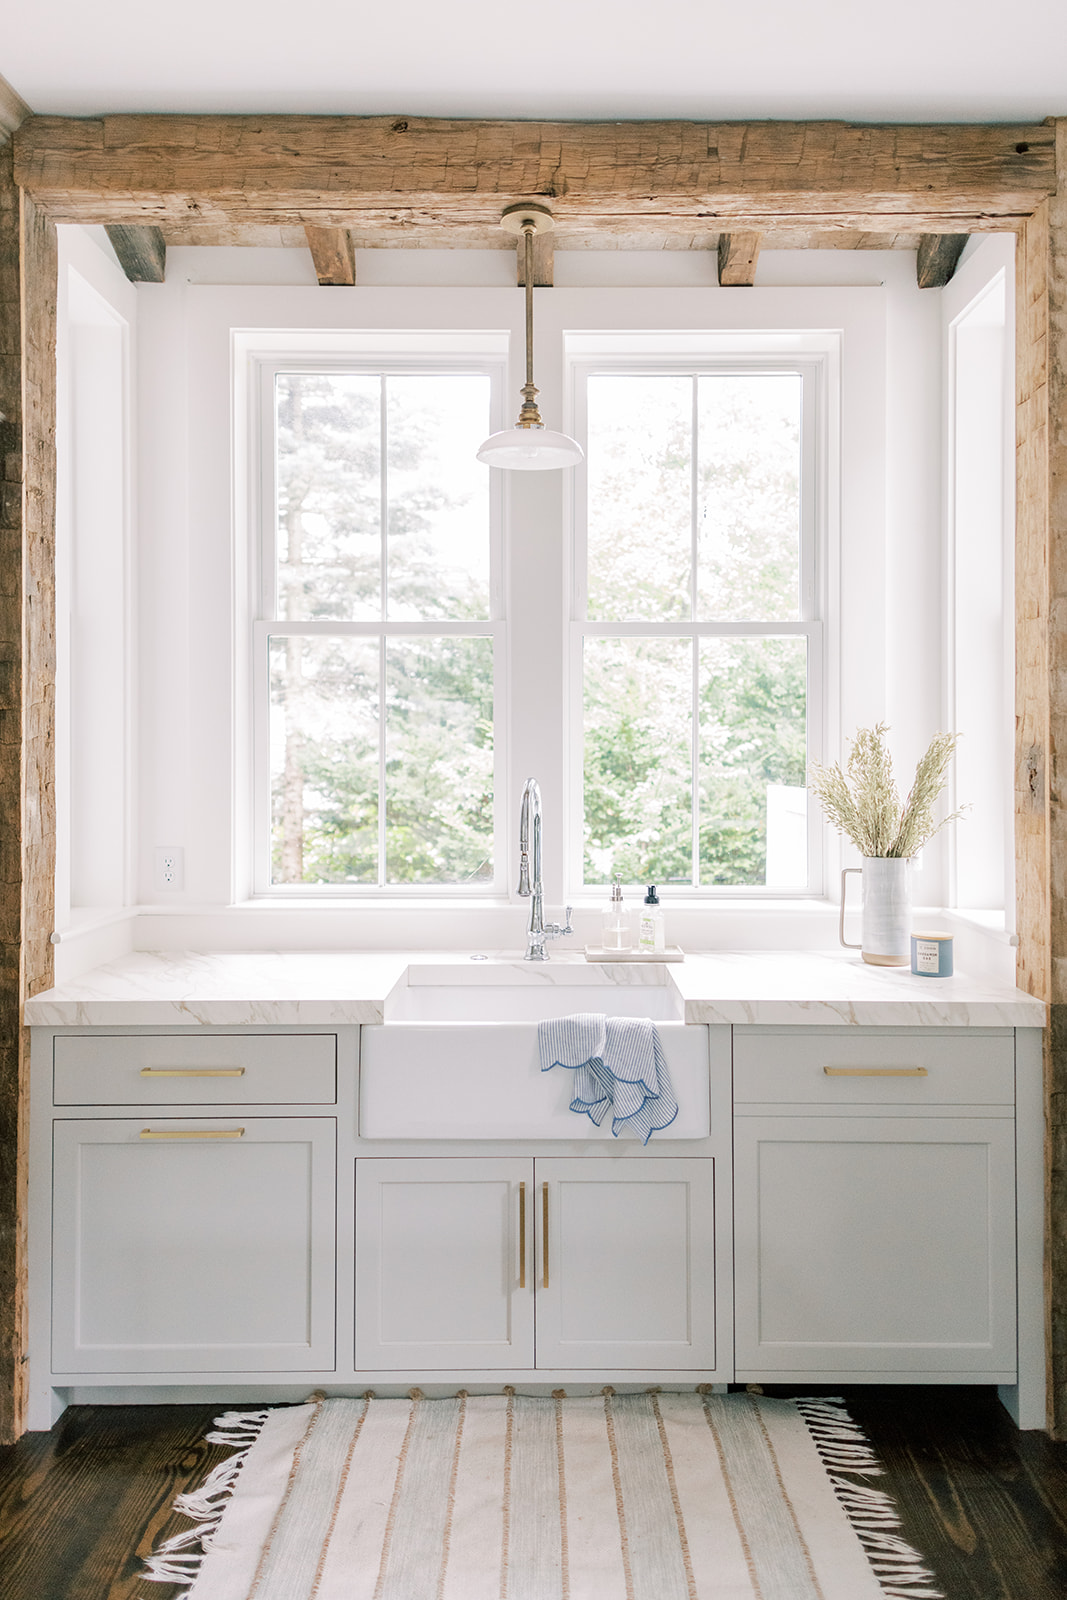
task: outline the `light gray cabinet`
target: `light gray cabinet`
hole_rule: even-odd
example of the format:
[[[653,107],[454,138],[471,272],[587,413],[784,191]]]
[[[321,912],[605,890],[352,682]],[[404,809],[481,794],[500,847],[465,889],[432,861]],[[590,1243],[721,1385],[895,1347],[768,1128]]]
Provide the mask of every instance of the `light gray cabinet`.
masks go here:
[[[152,1118],[57,1120],[54,1126],[52,1297],[52,1365],[62,1373],[209,1373],[332,1370],[334,1366],[334,1295],[335,1123],[332,1118],[178,1117],[153,1114]]]
[[[735,1358],[737,1379],[825,1377],[828,1381],[970,1374],[974,1381],[1014,1383],[1016,1368],[1016,1235],[1013,1035],[973,1030],[969,1035],[841,1031],[739,1030],[735,1041]]]
[[[560,1371],[611,1369],[711,1370],[715,1365],[714,1162],[707,1159],[413,1158],[361,1159],[356,1162],[356,1368],[437,1369],[533,1368]]]

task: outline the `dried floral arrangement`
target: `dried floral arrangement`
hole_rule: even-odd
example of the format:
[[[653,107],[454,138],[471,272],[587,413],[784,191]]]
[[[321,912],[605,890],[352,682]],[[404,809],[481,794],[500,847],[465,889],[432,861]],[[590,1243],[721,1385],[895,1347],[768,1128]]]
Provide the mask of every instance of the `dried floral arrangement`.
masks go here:
[[[827,767],[812,762],[810,789],[820,801],[830,822],[855,845],[864,857],[911,858],[943,825],[962,816],[964,807],[936,822],[932,810],[947,781],[947,772],[959,735],[937,733],[918,764],[910,791],[902,804],[893,776],[891,760],[885,741],[887,725],[880,723],[869,729],[859,729],[850,747],[846,772],[837,764]]]

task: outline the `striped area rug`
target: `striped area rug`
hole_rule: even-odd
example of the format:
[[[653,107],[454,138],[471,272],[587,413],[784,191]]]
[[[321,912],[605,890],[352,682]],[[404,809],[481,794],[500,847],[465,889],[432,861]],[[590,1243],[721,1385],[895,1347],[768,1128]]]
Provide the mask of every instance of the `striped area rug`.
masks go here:
[[[880,1471],[865,1438],[838,1401],[785,1401],[749,1394],[616,1393],[609,1388],[595,1398],[483,1396],[335,1399],[219,1419],[213,1439],[242,1447],[197,1490],[176,1503],[197,1525],[168,1542],[150,1563],[146,1577],[184,1585],[191,1600],[883,1600],[887,1596],[932,1600],[941,1595],[918,1555],[902,1540],[891,1500],[867,1481]]]

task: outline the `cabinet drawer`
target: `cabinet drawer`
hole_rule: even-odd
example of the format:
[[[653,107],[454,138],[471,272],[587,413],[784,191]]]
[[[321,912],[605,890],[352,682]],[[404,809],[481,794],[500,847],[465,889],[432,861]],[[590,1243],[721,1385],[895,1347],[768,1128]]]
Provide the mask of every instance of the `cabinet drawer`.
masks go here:
[[[734,1030],[734,1090],[736,1103],[771,1104],[791,1103],[834,1104],[1012,1104],[1014,1100],[1014,1035],[979,1030],[930,1032],[841,1028],[836,1030]]]
[[[251,1035],[205,1035],[192,1030],[182,1034],[133,1036],[97,1034],[77,1036],[59,1035],[54,1039],[54,1100],[57,1105],[119,1104],[333,1104],[336,1098],[336,1036],[321,1034]]]

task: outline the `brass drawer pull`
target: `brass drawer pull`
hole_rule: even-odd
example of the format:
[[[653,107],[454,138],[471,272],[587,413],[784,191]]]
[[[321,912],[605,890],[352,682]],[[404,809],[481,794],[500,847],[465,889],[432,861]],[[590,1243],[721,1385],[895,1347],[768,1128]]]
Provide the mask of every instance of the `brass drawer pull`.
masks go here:
[[[548,1183],[544,1182],[542,1188],[542,1235],[543,1257],[543,1286],[546,1290],[549,1286],[549,1188]]]
[[[840,1067],[824,1066],[823,1070],[825,1075],[833,1077],[927,1077],[928,1069],[924,1067]]]
[[[519,1182],[519,1231],[520,1249],[519,1288],[526,1288],[526,1182]]]
[[[244,1136],[245,1128],[241,1128],[227,1130],[155,1130],[146,1128],[141,1130],[140,1139],[169,1140],[216,1139],[238,1139]]]
[[[242,1067],[209,1068],[164,1068],[142,1067],[140,1073],[141,1078],[172,1077],[215,1078],[226,1077],[242,1077],[246,1069]]]

